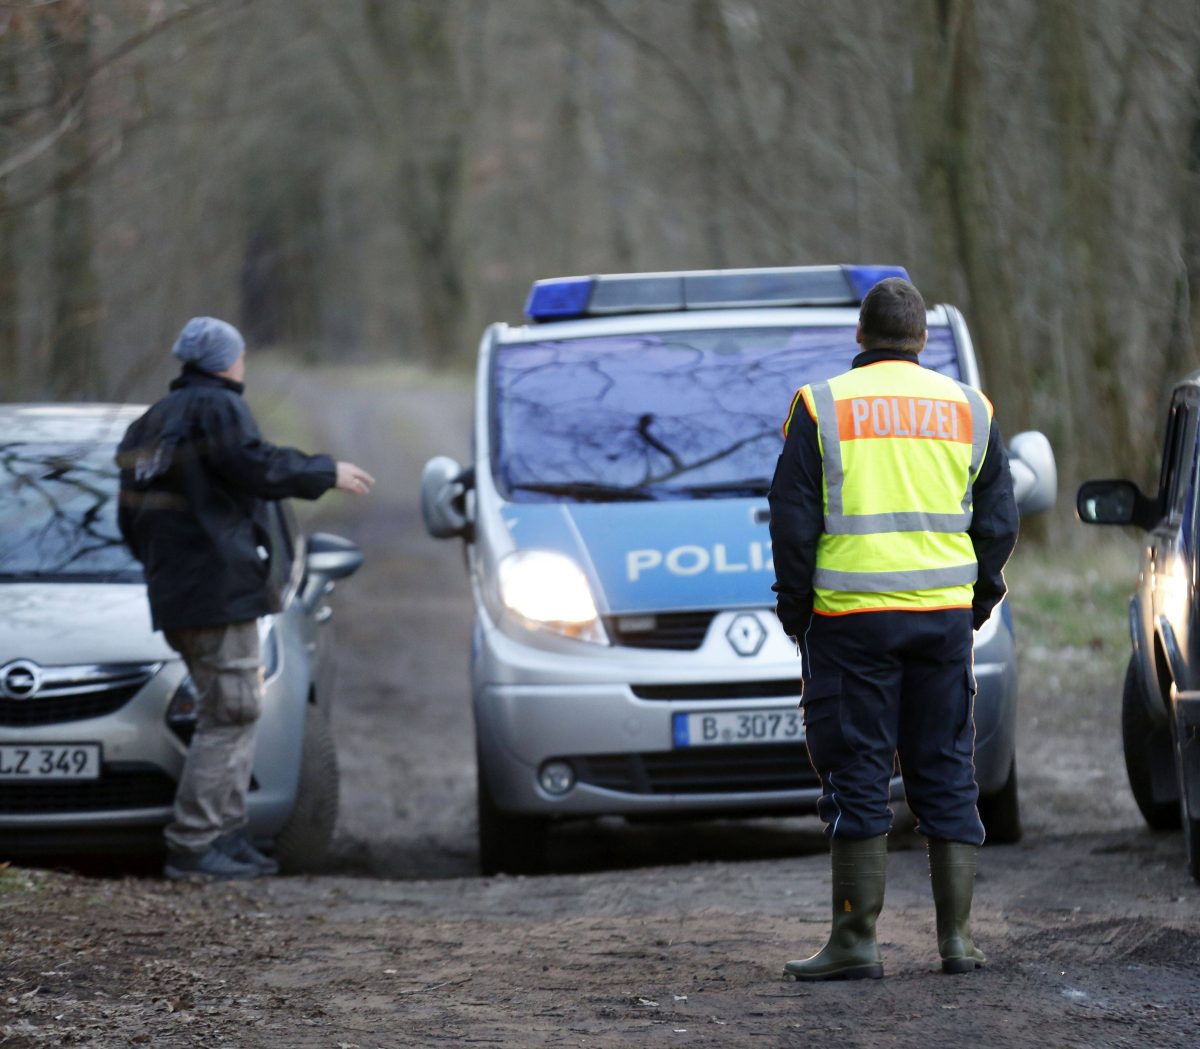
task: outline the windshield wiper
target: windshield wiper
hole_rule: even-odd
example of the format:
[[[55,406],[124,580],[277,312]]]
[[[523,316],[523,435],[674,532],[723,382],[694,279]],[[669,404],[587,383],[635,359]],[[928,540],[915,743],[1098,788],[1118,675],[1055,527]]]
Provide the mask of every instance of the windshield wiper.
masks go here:
[[[515,490],[537,492],[552,495],[558,495],[592,501],[639,501],[652,500],[657,497],[651,490],[635,486],[622,486],[591,482],[568,482],[548,483],[523,483],[510,485]]]
[[[732,495],[765,496],[769,491],[771,484],[771,478],[752,478],[748,479],[673,487],[668,490],[673,493],[677,492],[696,497]]]

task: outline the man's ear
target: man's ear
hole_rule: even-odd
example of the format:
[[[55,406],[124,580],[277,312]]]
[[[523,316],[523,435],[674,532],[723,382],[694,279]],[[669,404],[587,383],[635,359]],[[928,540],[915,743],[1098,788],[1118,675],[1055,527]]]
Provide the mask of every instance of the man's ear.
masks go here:
[[[928,336],[928,329],[922,334],[921,344],[917,352],[918,354],[923,351],[927,344]]]
[[[861,321],[857,326],[855,339],[857,344],[862,345],[863,341],[863,331]]]

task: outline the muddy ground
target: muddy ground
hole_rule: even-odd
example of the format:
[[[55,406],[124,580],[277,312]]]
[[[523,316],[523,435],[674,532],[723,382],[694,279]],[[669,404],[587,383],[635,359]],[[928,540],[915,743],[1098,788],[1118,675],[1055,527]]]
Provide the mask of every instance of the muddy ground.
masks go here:
[[[1121,625],[1064,644],[1036,621],[1025,642],[1019,749],[1026,837],[1020,845],[984,849],[976,895],[975,936],[992,961],[982,973],[952,979],[938,974],[924,853],[903,814],[893,837],[886,910],[879,924],[888,977],[876,983],[804,986],[780,980],[780,964],[819,946],[828,921],[828,861],[815,819],[566,828],[553,844],[560,875],[481,879],[474,874],[474,772],[466,661],[470,610],[459,550],[424,538],[415,497],[420,465],[435,451],[464,456],[469,430],[467,384],[399,371],[301,373],[263,366],[254,398],[265,429],[356,459],[380,478],[376,494],[357,503],[330,496],[309,523],[355,537],[367,552],[367,568],[341,586],[335,620],[341,656],[335,718],[344,790],[333,859],[327,873],[212,888],[167,884],[132,864],[86,874],[20,867],[0,871],[0,1048],[126,1045],[358,1049],[414,1045],[621,1046],[1197,1046],[1200,1040],[1200,889],[1186,874],[1179,835],[1146,831],[1125,786],[1117,728]],[[1076,562],[1020,553],[1012,575],[1061,581],[1062,594],[1087,593]]]

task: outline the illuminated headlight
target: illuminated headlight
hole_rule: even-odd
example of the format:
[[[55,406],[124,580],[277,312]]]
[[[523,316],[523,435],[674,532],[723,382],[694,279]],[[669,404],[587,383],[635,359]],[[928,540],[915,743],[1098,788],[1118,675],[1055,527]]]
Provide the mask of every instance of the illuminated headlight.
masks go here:
[[[517,551],[500,562],[498,573],[499,594],[504,606],[530,628],[549,631],[573,638],[603,644],[607,642],[586,578],[578,566],[567,556],[547,551]]]

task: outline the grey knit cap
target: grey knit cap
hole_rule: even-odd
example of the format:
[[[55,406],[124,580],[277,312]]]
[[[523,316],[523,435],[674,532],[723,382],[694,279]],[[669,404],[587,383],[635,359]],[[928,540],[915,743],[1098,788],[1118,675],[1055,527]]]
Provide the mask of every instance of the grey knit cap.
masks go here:
[[[211,317],[194,317],[185,324],[172,348],[172,354],[184,363],[189,363],[205,372],[215,374],[226,370],[241,356],[245,348],[244,339],[238,330],[227,322]]]

